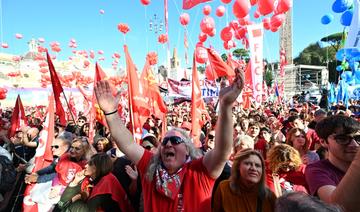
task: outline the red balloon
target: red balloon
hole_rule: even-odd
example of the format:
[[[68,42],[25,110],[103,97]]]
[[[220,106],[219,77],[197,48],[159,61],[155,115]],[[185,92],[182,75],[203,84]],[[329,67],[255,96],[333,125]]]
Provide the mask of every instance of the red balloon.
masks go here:
[[[212,28],[214,29],[209,33],[208,34],[210,37],[214,37],[216,33],[216,28]]]
[[[186,25],[189,23],[190,17],[188,13],[184,13],[180,15],[180,23],[185,26]]]
[[[240,26],[239,22],[236,20],[234,20],[230,22],[229,25],[231,27],[235,30],[237,30]]]
[[[47,67],[48,66],[47,62],[43,61],[39,63],[39,67],[44,68],[42,67]]]
[[[248,15],[251,6],[249,0],[235,0],[233,7],[233,14],[238,18],[242,18]]]
[[[202,20],[200,24],[201,31],[207,34],[211,33],[215,27],[215,22],[213,18],[209,16],[205,16]]]
[[[256,19],[260,17],[260,14],[258,10],[257,9],[254,13],[254,18],[256,18]]]
[[[252,6],[256,4],[258,0],[250,0],[250,2]]]
[[[266,15],[271,14],[269,13],[273,12],[274,8],[274,0],[258,0],[258,10],[260,13],[261,14],[265,16]]]
[[[199,39],[200,42],[205,42],[207,39],[207,34],[206,34],[202,32],[200,32]]]
[[[45,39],[43,38],[38,38],[38,40],[40,43],[44,43],[45,41]]]
[[[284,13],[288,11],[292,6],[292,0],[279,0],[276,10],[277,13]]]
[[[21,59],[21,57],[19,56],[13,56],[12,59],[14,62],[19,62]]]
[[[150,3],[150,0],[141,0],[141,3],[146,6],[147,5],[151,4]]]
[[[98,53],[99,54],[101,55],[105,53],[104,52],[103,50],[99,50]]]
[[[158,38],[158,42],[162,44],[166,43],[168,40],[168,38],[166,34],[160,34]]]
[[[271,21],[269,17],[266,17],[262,20],[264,28],[268,30],[270,30],[271,26]]]
[[[279,28],[282,24],[284,21],[286,17],[285,15],[281,13],[282,14],[273,15],[271,18],[271,28]]]
[[[147,60],[148,60],[150,65],[154,65],[157,64],[158,60],[158,57],[156,52],[149,52],[147,55]]]
[[[236,29],[234,35],[235,33],[235,38],[239,40],[243,38],[245,36],[246,32],[247,31],[245,27],[241,27],[243,28]]]
[[[221,2],[224,2],[222,3],[227,4],[231,2],[233,0],[221,0]]]
[[[226,27],[222,29],[220,35],[221,39],[226,42],[226,41],[230,41],[232,39],[233,35],[233,31],[231,27]]]
[[[10,46],[6,43],[3,43],[1,44],[2,48],[8,48]]]
[[[208,58],[206,49],[199,45],[198,47],[197,45],[195,52],[196,50],[195,57],[196,62],[203,64],[204,63],[207,61],[207,57]]]
[[[248,25],[249,19],[249,15],[245,16],[244,18],[240,18],[239,20],[239,24],[243,26],[246,25]]]
[[[232,48],[236,47],[236,43],[231,40],[230,41],[224,42],[223,46],[224,46],[225,49],[228,50]]]
[[[84,63],[84,67],[88,67],[90,64],[91,63],[87,60],[85,60]]]
[[[22,39],[23,37],[23,35],[19,33],[16,33],[15,36],[17,39]]]
[[[279,28],[274,26],[271,26],[271,31],[274,32],[278,31]]]
[[[125,34],[130,30],[128,25],[123,23],[119,23],[121,24],[117,24],[119,25],[117,26],[119,31],[123,33],[124,34]]]
[[[226,10],[224,6],[223,5],[219,5],[221,6],[218,6],[216,10],[216,14],[218,17],[222,17],[224,14]]]
[[[205,15],[209,15],[211,12],[211,6],[209,5],[205,5],[203,9],[203,14]]]
[[[43,68],[39,69],[39,73],[40,72],[44,74],[48,72],[48,69],[46,68]]]

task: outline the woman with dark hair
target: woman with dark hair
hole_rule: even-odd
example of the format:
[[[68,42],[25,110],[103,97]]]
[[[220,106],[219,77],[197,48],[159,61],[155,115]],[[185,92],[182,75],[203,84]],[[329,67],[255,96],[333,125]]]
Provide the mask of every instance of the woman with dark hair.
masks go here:
[[[267,156],[267,160],[266,181],[270,189],[274,192],[277,197],[281,196],[283,193],[295,191],[300,191],[308,193],[308,186],[304,174],[306,166],[303,164],[299,153],[296,149],[286,144],[281,144],[271,148]]]
[[[222,181],[216,191],[214,199],[213,211],[274,211],[275,200],[276,198],[274,194],[265,186],[265,163],[260,153],[252,149],[242,149],[235,157],[232,168],[230,179]]]
[[[133,211],[133,209],[129,202],[125,192],[116,178],[111,172],[113,167],[112,161],[108,155],[104,153],[100,153],[92,156],[86,167],[83,171],[77,173],[73,181],[68,186],[63,193],[57,207],[62,211]]]
[[[309,140],[307,139],[306,134],[303,129],[297,128],[293,128],[287,133],[286,138],[286,143],[291,146],[295,148],[299,153],[301,157],[302,161],[303,164],[307,165],[320,160],[319,155],[315,152],[309,150],[310,144]]]
[[[89,123],[85,123],[85,124],[81,126],[79,134],[81,135],[79,136],[84,136],[88,137],[89,135],[89,128],[90,124]]]

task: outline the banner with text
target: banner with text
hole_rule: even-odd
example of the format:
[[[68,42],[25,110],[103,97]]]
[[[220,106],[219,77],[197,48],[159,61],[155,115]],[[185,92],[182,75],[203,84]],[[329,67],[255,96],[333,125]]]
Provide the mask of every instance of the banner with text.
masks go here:
[[[260,105],[262,101],[262,97],[263,89],[262,85],[263,83],[263,25],[261,24],[255,24],[247,26],[250,53],[251,69],[252,74],[253,90],[253,97],[255,100],[256,105]]]
[[[168,79],[168,85],[169,97],[180,98],[191,98],[191,81],[178,81],[170,79]],[[216,97],[218,97],[219,93],[219,89],[216,84],[210,81],[206,80],[200,80],[201,94],[203,98]]]

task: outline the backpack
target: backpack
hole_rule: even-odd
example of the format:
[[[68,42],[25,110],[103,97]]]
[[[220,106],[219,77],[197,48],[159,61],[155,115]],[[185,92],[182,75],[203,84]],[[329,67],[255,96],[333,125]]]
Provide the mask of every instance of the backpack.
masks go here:
[[[0,192],[5,192],[11,189],[14,185],[16,179],[17,173],[15,168],[12,162],[6,156],[0,155]]]

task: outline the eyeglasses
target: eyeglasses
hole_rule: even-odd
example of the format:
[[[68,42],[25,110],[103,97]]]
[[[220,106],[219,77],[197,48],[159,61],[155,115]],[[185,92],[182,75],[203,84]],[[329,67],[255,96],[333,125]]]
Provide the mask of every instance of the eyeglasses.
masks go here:
[[[216,137],[213,135],[209,134],[208,137],[208,139],[214,139]]]
[[[355,139],[356,143],[360,144],[360,135],[353,135],[353,136],[342,134],[343,135],[339,134],[341,135],[335,135],[334,138],[338,144],[342,145],[346,145],[350,144],[353,139],[354,141]]]
[[[52,145],[51,148],[52,150],[53,148],[58,149],[59,147],[59,145]]]
[[[162,142],[163,147],[164,146],[167,145],[168,141],[170,141],[172,145],[177,145],[181,143],[184,143],[184,141],[181,137],[175,136],[171,136],[169,137],[165,137]]]
[[[76,122],[81,123],[85,123],[85,121],[83,120],[79,120]]]

